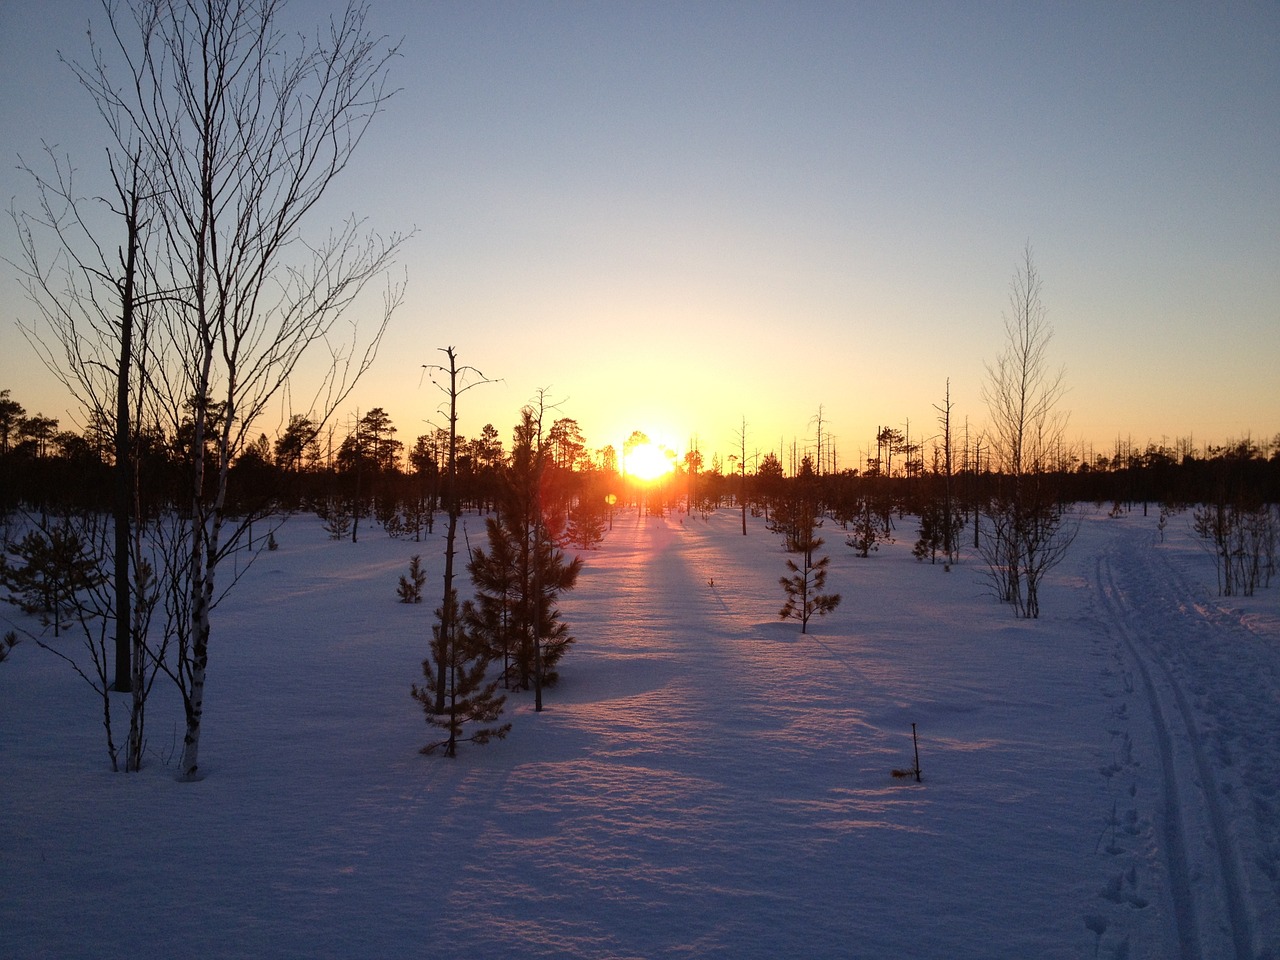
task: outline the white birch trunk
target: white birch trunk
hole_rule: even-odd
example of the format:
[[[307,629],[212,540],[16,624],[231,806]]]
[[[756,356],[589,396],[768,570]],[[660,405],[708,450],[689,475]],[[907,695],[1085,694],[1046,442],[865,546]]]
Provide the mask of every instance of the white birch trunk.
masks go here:
[[[203,460],[198,458],[193,516],[194,529],[191,624],[191,656],[186,724],[179,777],[183,780],[200,780],[198,758],[211,629],[211,617],[231,458],[231,440],[236,420],[235,402],[237,383],[233,372],[227,387],[224,416],[217,439],[217,486],[213,501],[203,511]],[[202,439],[204,423],[196,432]],[[203,450],[202,441],[195,449]]]
[[[180,767],[179,780],[190,781],[200,779],[198,764],[199,745],[203,711],[203,700],[208,657],[208,639],[210,632],[209,605],[204,599],[208,592],[202,584],[195,587],[200,595],[192,614],[192,646],[189,685],[186,708],[186,723]]]

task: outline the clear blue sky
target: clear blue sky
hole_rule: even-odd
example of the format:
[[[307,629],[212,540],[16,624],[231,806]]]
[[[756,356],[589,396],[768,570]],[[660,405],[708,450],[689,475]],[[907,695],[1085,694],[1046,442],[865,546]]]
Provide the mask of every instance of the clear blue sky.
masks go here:
[[[697,433],[704,451],[728,454],[745,417],[752,451],[810,439],[819,406],[847,464],[857,460],[880,423],[930,434],[949,377],[957,420],[983,425],[982,366],[1001,351],[1008,285],[1026,242],[1032,244],[1055,337],[1050,358],[1066,368],[1069,439],[1108,449],[1118,434],[1140,443],[1193,434],[1198,442],[1280,433],[1280,4],[1064,3],[442,3],[372,0],[374,28],[404,41],[392,75],[399,92],[312,226],[354,210],[384,230],[418,228],[403,257],[410,289],[373,372],[349,407],[385,406],[409,443],[440,400],[419,373],[447,343],[499,384],[469,392],[462,413],[468,434],[491,420],[506,438],[521,406],[542,386],[600,447],[640,428],[675,447]],[[0,5],[0,135],[6,199],[29,205],[30,183],[13,169],[18,154],[35,161],[42,139],[57,144],[88,171],[101,157],[101,125],[56,52],[83,57],[85,23],[102,18],[94,0]],[[32,315],[7,264],[0,276],[0,383],[30,410],[74,419],[13,324]],[[301,20],[335,4],[294,0],[290,15]],[[0,232],[0,255],[14,257],[13,229]]]

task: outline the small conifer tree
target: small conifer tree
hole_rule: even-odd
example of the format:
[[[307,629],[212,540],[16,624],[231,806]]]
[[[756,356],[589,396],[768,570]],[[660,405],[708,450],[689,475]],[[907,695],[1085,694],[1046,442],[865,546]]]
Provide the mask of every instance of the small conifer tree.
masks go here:
[[[476,590],[475,601],[467,605],[468,627],[473,633],[486,638],[495,659],[501,661],[500,676],[507,689],[511,689],[516,672],[515,668],[518,629],[521,622],[518,560],[516,547],[511,538],[503,535],[500,520],[491,516],[486,522],[489,534],[489,549],[473,548],[468,569]]]
[[[52,624],[56,638],[65,622],[64,614],[74,607],[80,593],[104,583],[107,577],[100,571],[97,558],[91,553],[85,540],[67,520],[46,528],[29,531],[18,543],[9,545],[8,553],[23,563],[14,565],[0,555],[0,583],[12,592],[5,600],[19,606],[24,612],[39,615],[45,624]]]
[[[494,739],[503,739],[511,729],[510,722],[498,724],[505,702],[505,696],[497,693],[498,679],[489,680],[486,675],[493,657],[491,649],[484,639],[463,626],[471,617],[470,602],[462,606],[462,615],[445,618],[443,608],[436,609],[437,622],[433,627],[434,648],[445,663],[444,711],[436,712],[436,690],[432,687],[412,686],[412,696],[422,704],[428,724],[445,732],[446,737],[422,747],[421,753],[430,754],[443,750],[446,756],[455,757],[459,741],[484,745]],[[433,665],[430,659],[424,663],[424,675],[431,677]],[[449,602],[457,605],[457,596],[454,590]]]
[[[569,542],[582,549],[593,549],[603,541],[607,517],[604,497],[595,498],[585,497],[579,500],[570,511],[567,538]]]
[[[849,531],[845,542],[856,551],[856,555],[864,558],[869,557],[870,553],[879,549],[879,543],[890,541],[890,526],[887,519],[887,513],[880,509],[871,495],[857,498],[851,514],[844,524]]]
[[[422,588],[426,581],[427,575],[421,564],[420,555],[412,555],[410,562],[408,576],[401,575],[399,579],[398,594],[401,603],[422,603]]]
[[[351,533],[353,522],[353,509],[339,497],[328,497],[317,502],[314,507],[315,513],[323,522],[322,527],[328,534],[331,541],[343,540]]]
[[[505,509],[486,519],[489,549],[474,548],[468,568],[475,589],[476,603],[469,606],[469,629],[486,638],[503,662],[503,678],[508,689],[527,689],[553,685],[559,677],[555,667],[573,641],[567,624],[560,619],[557,597],[574,586],[583,564],[578,556],[569,561],[546,532],[522,510]],[[508,507],[515,505],[515,497],[498,501]]]
[[[942,553],[945,564],[955,562],[957,550],[955,546],[958,542],[963,519],[959,514],[950,510],[947,501],[940,499],[931,499],[920,509],[918,537],[911,554],[919,561],[927,560],[936,565],[938,554]]]
[[[15,631],[9,630],[0,641],[0,662],[4,661],[12,650],[18,643],[19,639]]]
[[[786,530],[786,545],[788,552],[797,555],[796,559],[788,558],[785,563],[790,575],[781,577],[779,581],[787,596],[786,602],[779,612],[780,619],[797,619],[802,623],[802,633],[807,633],[807,625],[812,616],[822,616],[833,611],[842,600],[839,594],[822,592],[825,586],[830,556],[814,557],[825,541],[815,534],[820,523],[815,516],[812,503],[800,501],[778,506],[778,512],[786,514],[783,525]]]
[[[941,506],[935,501],[929,501],[920,509],[919,520],[918,538],[911,552],[916,560],[922,562],[927,559],[933,564],[936,564],[937,554],[943,545],[944,533]]]

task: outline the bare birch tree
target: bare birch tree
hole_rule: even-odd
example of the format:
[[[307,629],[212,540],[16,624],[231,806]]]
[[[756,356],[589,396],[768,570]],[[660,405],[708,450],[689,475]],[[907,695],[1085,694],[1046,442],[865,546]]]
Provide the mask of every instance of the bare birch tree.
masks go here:
[[[987,377],[981,392],[990,416],[988,446],[993,463],[1003,475],[1002,488],[987,506],[991,534],[981,547],[1001,599],[1014,605],[1019,615],[1033,619],[1039,615],[1039,586],[1046,572],[1061,559],[1075,532],[1063,525],[1063,509],[1049,476],[1053,454],[1060,445],[1067,418],[1058,406],[1065,391],[1064,370],[1050,368],[1048,350],[1053,334],[1041,296],[1042,283],[1028,244],[1010,286],[1009,309],[1004,319],[1005,348],[995,362],[986,366]]]
[[[370,364],[403,288],[389,282],[371,325],[352,321],[371,282],[386,276],[403,237],[371,235],[354,216],[316,242],[303,240],[301,225],[349,161],[370,123],[392,94],[386,84],[388,61],[396,52],[366,30],[367,7],[354,2],[312,37],[285,37],[278,0],[104,0],[106,46],[92,37],[90,62],[72,66],[104,116],[114,125],[116,141],[133,145],[149,178],[148,245],[140,251],[154,284],[169,295],[156,300],[148,383],[171,431],[185,441],[188,503],[182,508],[185,550],[179,569],[165,571],[186,601],[177,604],[178,659],[171,672],[181,691],[187,717],[179,777],[196,779],[212,611],[227,586],[219,580],[220,563],[240,548],[252,517],[231,517],[227,507],[228,469],[253,435],[254,424],[287,383],[298,397],[299,364],[307,353],[323,356],[304,412],[322,426]]]
[[[135,587],[148,577],[134,529],[139,494],[135,447],[142,433],[145,402],[146,364],[150,354],[149,299],[164,296],[143,253],[150,235],[150,179],[142,164],[142,151],[115,114],[103,113],[108,136],[105,157],[111,186],[103,196],[82,196],[71,160],[46,147],[45,173],[23,163],[35,184],[38,198],[35,210],[10,210],[23,255],[18,266],[28,296],[38,312],[36,322],[18,324],[42,360],[80,405],[90,423],[110,431],[113,458],[113,536],[101,543],[101,566],[111,569],[112,605],[101,606],[102,593],[94,593],[94,615],[109,621],[114,640],[114,671],[110,689],[133,693],[125,769],[136,772],[141,766],[143,704],[153,679],[137,624],[150,622],[149,611],[137,617]]]

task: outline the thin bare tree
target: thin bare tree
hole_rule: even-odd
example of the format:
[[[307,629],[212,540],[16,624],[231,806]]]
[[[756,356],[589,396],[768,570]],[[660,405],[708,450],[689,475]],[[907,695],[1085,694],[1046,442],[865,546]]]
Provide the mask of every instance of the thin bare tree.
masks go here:
[[[141,767],[143,699],[150,686],[141,639],[134,631],[134,580],[143,575],[132,532],[139,498],[134,448],[142,432],[147,361],[150,349],[149,299],[165,296],[149,273],[150,265],[143,253],[149,235],[150,185],[138,145],[107,115],[108,144],[105,153],[110,186],[104,196],[82,197],[71,161],[46,146],[45,172],[23,163],[38,191],[34,210],[10,210],[22,253],[19,269],[26,292],[37,312],[36,320],[18,325],[45,365],[78,402],[90,425],[109,432],[113,460],[113,537],[103,543],[102,565],[111,569],[112,604],[94,612],[110,622],[114,640],[113,690],[134,694],[125,769],[135,771]],[[119,239],[115,249],[106,236],[114,234]]]
[[[446,707],[447,671],[451,664],[457,668],[457,658],[451,647],[457,638],[457,592],[453,585],[457,527],[460,512],[457,488],[458,402],[461,395],[476,386],[492,382],[474,367],[458,365],[455,347],[438,348],[446,355],[447,365],[424,365],[435,383],[447,396],[448,438],[445,496],[448,519],[442,605],[431,655],[422,665],[428,680],[434,679],[434,714],[444,714]],[[435,380],[437,373],[448,379],[445,384]],[[432,665],[434,657],[434,678]]]
[[[104,0],[106,42],[91,37],[91,59],[71,66],[113,128],[114,141],[131,145],[148,177],[147,244],[138,251],[157,290],[147,380],[172,435],[182,437],[187,473],[185,554],[179,568],[165,573],[182,586],[176,664],[170,669],[184,700],[186,727],[179,776],[196,779],[213,608],[226,588],[218,578],[221,562],[241,548],[252,517],[232,517],[227,508],[228,469],[254,435],[254,425],[287,384],[296,397],[303,355],[321,354],[305,413],[321,427],[368,368],[403,288],[389,281],[370,325],[354,321],[370,283],[386,277],[404,237],[371,235],[354,215],[320,240],[305,241],[301,225],[349,161],[371,122],[393,93],[387,85],[387,64],[396,51],[366,30],[367,7],[354,1],[313,36],[286,37],[279,0]]]
[[[748,423],[744,415],[740,427],[736,432],[739,446],[739,454],[732,456],[731,459],[736,459],[739,471],[739,491],[738,496],[741,515],[741,529],[743,537],[747,535],[747,516],[748,502],[746,477],[748,430]]]
[[[1004,317],[1005,347],[995,362],[986,364],[987,377],[981,391],[991,419],[988,447],[998,469],[1015,478],[1047,469],[1050,457],[1066,426],[1066,415],[1058,408],[1065,391],[1065,370],[1050,368],[1048,350],[1053,334],[1041,296],[1042,282],[1034,261],[1031,245],[1024,247],[1023,258],[1010,284],[1009,311]]]
[[[1004,318],[1005,348],[994,363],[988,363],[982,393],[990,418],[987,444],[993,464],[1002,474],[1002,489],[986,506],[992,533],[980,547],[1002,601],[1011,603],[1022,617],[1034,618],[1039,616],[1039,588],[1045,574],[1061,559],[1074,536],[1074,529],[1063,524],[1063,509],[1050,476],[1055,450],[1060,446],[1067,415],[1058,407],[1065,391],[1064,370],[1050,368],[1048,350],[1053,334],[1041,296],[1042,284],[1029,243],[1010,284],[1009,311]]]

